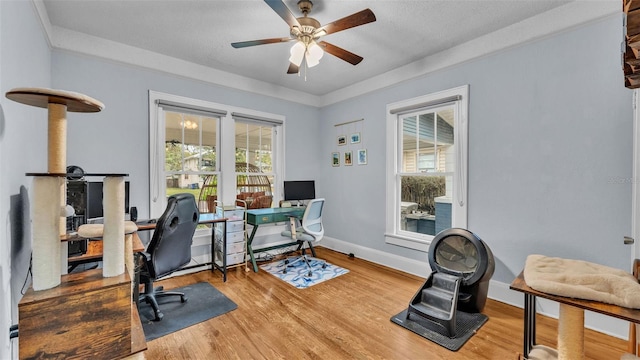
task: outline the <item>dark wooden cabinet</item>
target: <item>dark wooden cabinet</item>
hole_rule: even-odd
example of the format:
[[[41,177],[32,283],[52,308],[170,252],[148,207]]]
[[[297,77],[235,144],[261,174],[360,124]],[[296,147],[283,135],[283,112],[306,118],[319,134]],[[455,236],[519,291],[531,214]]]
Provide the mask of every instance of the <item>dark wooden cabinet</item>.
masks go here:
[[[102,274],[102,268],[62,276],[61,284],[55,288],[39,291],[29,289],[19,303],[19,359],[59,358],[72,359],[116,359],[123,358],[146,349],[146,344],[137,309],[131,298],[131,281],[127,273],[118,276],[105,278]]]

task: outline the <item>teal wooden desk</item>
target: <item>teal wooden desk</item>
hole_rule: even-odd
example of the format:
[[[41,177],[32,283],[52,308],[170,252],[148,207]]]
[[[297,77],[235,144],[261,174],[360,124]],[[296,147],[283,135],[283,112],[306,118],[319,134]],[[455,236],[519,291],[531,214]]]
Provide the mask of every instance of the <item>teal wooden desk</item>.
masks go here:
[[[248,238],[247,245],[247,251],[250,257],[254,272],[258,272],[258,268],[254,254],[271,250],[297,245],[299,244],[292,239],[292,242],[253,250],[252,243],[257,230],[260,225],[281,222],[288,222],[291,215],[295,216],[299,218],[303,216],[305,208],[303,207],[290,207],[288,208],[268,208],[247,210],[247,223],[253,226],[251,233]],[[315,252],[312,246],[309,247],[315,257]]]

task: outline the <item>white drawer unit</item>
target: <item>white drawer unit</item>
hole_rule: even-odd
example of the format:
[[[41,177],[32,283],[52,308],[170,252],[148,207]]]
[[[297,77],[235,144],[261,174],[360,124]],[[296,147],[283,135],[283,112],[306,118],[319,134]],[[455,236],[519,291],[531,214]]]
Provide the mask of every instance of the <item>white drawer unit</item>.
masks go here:
[[[219,216],[224,217],[229,219],[229,221],[238,220],[244,221],[244,217],[245,211],[244,209],[226,209],[226,210],[219,206],[216,209],[216,214]]]
[[[225,231],[222,225],[216,226],[215,233],[214,261],[221,266],[226,275],[226,268],[232,266],[237,266],[245,263],[246,255],[246,210],[244,207],[236,206],[229,207],[225,206],[216,206],[216,213],[217,215],[228,219],[226,223],[226,243],[222,240],[225,236],[222,235]]]
[[[227,254],[225,258],[227,266],[240,265],[245,262],[244,261],[244,252],[239,253]]]
[[[245,240],[244,231],[238,231],[231,233],[227,232],[226,236],[227,244],[240,242],[244,242]],[[216,235],[216,240],[219,240],[223,238],[222,233],[223,233],[222,229],[218,228],[216,228],[216,232],[215,237]]]
[[[238,253],[239,252],[244,252],[247,244],[243,241],[231,242],[227,238],[226,249],[226,254]],[[223,253],[224,246],[223,239],[220,237],[216,236],[216,241],[215,248],[219,253]]]
[[[233,221],[227,221],[227,227],[226,232],[227,230],[227,237],[231,234],[240,232],[244,232],[245,227],[245,223],[244,220],[237,220]]]

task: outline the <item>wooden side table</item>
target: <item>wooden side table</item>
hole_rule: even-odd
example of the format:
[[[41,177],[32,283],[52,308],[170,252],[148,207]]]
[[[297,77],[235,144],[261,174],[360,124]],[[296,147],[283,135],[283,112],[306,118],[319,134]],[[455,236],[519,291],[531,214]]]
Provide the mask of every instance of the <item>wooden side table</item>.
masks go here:
[[[535,303],[536,297],[539,297],[558,302],[561,306],[567,306],[573,311],[582,311],[587,310],[624,320],[629,321],[635,324],[640,324],[640,310],[628,308],[596,301],[571,298],[546,293],[535,290],[529,287],[525,282],[523,272],[521,272],[514,280],[510,286],[510,289],[524,293],[524,339],[523,354],[526,359],[536,344],[536,307]],[[584,320],[579,326],[572,325],[565,330],[579,335],[584,333]],[[567,354],[571,360],[583,358],[584,350],[582,345],[582,355],[578,354]],[[561,315],[559,321],[559,329],[568,325]]]

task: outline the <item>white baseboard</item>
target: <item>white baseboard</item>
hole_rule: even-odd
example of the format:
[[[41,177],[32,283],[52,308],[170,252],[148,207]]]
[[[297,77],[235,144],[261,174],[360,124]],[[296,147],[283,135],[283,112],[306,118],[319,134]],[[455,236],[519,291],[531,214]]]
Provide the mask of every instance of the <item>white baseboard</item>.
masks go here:
[[[347,254],[352,253],[356,257],[411,274],[426,278],[431,271],[428,261],[420,261],[406,258],[342,241],[334,238],[324,237],[318,245],[332,250]],[[626,340],[628,336],[628,322],[622,320],[592,312],[585,311],[585,327],[611,336]],[[488,294],[488,298],[521,308],[524,308],[524,297],[522,293],[508,289],[511,285],[491,279]],[[544,315],[557,319],[559,311],[558,303],[537,297],[536,306],[538,314]]]
[[[427,260],[423,261],[416,260],[353,244],[333,238],[325,236],[318,245],[332,250],[346,254],[352,253],[356,257],[411,274],[425,278],[430,274],[431,269]],[[628,322],[593,312],[587,311],[585,315],[585,327],[612,336],[626,340],[628,336]],[[494,300],[518,307],[523,309],[523,294],[509,289],[509,284],[497,281],[491,279],[489,288],[488,297]],[[194,265],[209,262],[211,258],[210,252],[210,235],[200,235],[197,240],[194,236],[194,244],[192,248],[193,255],[192,262],[188,265]],[[539,314],[558,319],[559,308],[558,303],[537,297],[536,306]],[[260,234],[260,247],[275,244],[275,240],[280,240],[279,227],[275,226]],[[171,276],[176,276],[201,271],[207,268],[199,267],[176,272]]]

